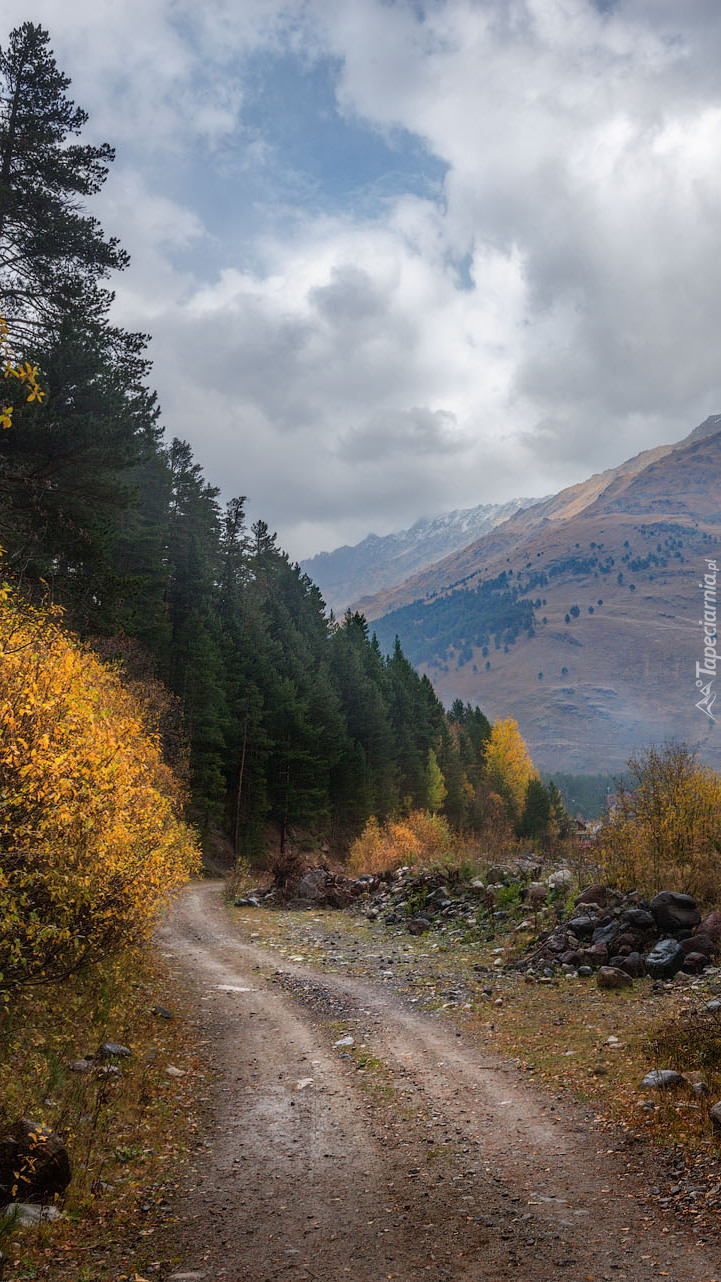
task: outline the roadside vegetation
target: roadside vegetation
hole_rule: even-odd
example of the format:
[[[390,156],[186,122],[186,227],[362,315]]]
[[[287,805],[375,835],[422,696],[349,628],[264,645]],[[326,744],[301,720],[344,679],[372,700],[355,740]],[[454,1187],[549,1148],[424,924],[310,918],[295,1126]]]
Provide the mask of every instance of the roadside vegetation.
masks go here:
[[[17,1117],[29,1117],[62,1137],[70,1152],[74,1178],[59,1205],[64,1217],[56,1222],[23,1230],[0,1222],[0,1249],[7,1262],[6,1276],[17,1282],[38,1278],[76,1282],[113,1282],[120,1277],[157,1276],[162,1260],[169,1261],[171,1248],[163,1246],[163,1234],[171,1225],[177,1185],[202,1126],[203,1065],[198,1058],[197,1036],[185,1014],[186,998],[155,952],[133,948],[50,987],[25,989],[0,1016],[0,1125]],[[79,1073],[71,1066],[109,1040],[126,1046],[132,1053],[126,1058],[95,1062]]]

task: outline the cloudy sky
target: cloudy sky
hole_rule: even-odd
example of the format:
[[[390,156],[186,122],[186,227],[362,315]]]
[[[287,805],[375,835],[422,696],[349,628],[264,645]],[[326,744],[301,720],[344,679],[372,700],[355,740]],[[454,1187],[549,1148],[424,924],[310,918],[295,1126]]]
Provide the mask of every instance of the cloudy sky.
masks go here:
[[[151,331],[154,372],[168,433],[189,439],[208,477],[228,496],[244,492],[295,557],[406,526],[423,515],[521,495],[545,494],[661,441],[675,440],[721,405],[721,7],[716,0],[347,0],[34,0],[4,0],[5,31],[27,18],[47,26],[59,64],[73,80],[73,96],[91,115],[88,137],[113,142],[118,157],[95,212],[132,254],[131,268],[117,281],[117,316],[125,326]]]

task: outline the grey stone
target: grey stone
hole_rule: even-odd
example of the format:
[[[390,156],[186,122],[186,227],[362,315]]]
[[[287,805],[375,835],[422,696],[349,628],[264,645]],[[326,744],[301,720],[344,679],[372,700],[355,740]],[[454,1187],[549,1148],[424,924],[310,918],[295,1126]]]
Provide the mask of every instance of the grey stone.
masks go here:
[[[424,933],[430,928],[431,924],[430,920],[426,917],[418,916],[408,921],[407,926],[408,931],[413,935],[419,935]]]
[[[573,872],[569,869],[565,868],[560,868],[551,874],[547,879],[547,886],[553,891],[570,890],[574,883],[575,879]]]
[[[693,1084],[692,1089],[695,1096],[700,1098],[710,1093],[710,1089],[708,1085],[705,1081],[699,1081],[694,1083]]]
[[[645,958],[646,972],[655,979],[672,977],[682,968],[685,959],[685,955],[681,946],[678,941],[671,939],[663,939],[658,942]]]
[[[721,1127],[721,1101],[719,1101],[710,1108],[710,1117],[715,1126]]]
[[[156,1005],[151,1009],[151,1013],[166,1020],[171,1020],[173,1016],[172,1012],[168,1009],[162,1006]]]
[[[132,1051],[127,1046],[111,1041],[107,1041],[98,1048],[97,1054],[97,1058],[101,1059],[122,1058],[128,1058],[132,1056]]]
[[[298,885],[297,897],[312,900],[319,898],[326,885],[328,879],[328,875],[325,869],[319,868],[312,868],[301,879]]]
[[[75,1061],[71,1064],[71,1071],[81,1074],[89,1072],[93,1066],[93,1060],[83,1058]]]
[[[12,1202],[3,1209],[3,1217],[10,1222],[13,1227],[22,1228],[35,1227],[43,1223],[51,1223],[62,1218],[61,1212],[54,1206],[31,1203]]]
[[[596,928],[593,932],[591,939],[592,946],[601,945],[608,947],[616,938],[621,932],[621,926],[619,922],[614,920],[607,924]]]
[[[591,966],[585,965],[581,965],[578,969],[578,974],[580,977],[587,978],[593,976],[593,970]]]
[[[673,1070],[667,1070],[659,1069],[650,1071],[642,1080],[640,1088],[655,1089],[666,1089],[680,1086],[686,1083],[686,1078],[681,1074]]]

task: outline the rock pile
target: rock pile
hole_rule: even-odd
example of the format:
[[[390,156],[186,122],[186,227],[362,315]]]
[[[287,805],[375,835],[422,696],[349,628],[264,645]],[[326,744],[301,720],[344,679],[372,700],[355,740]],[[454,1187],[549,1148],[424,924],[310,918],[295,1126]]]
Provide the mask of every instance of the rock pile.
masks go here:
[[[323,866],[315,866],[302,870],[294,884],[286,885],[281,888],[275,885],[267,889],[252,890],[234,900],[234,907],[272,906],[281,903],[294,907],[324,907],[344,909],[372,891],[379,883],[379,878],[369,874],[365,874],[357,878],[348,877],[339,872],[334,872]]]
[[[678,971],[696,975],[711,964],[718,951],[721,938],[721,911],[712,912],[702,923],[698,906],[692,897],[667,890],[646,901],[636,892],[626,895],[602,885],[588,887],[576,900],[573,913],[553,930],[541,937],[525,961],[525,969],[566,968],[587,975],[600,968],[611,968],[634,979],[647,974],[656,979],[672,978]]]
[[[412,935],[420,935],[435,925],[454,920],[475,923],[480,906],[492,908],[495,904],[495,896],[489,893],[484,882],[478,880],[468,883],[449,884],[451,879],[446,871],[415,872],[408,868],[400,868],[388,881],[380,882],[374,889],[371,902],[364,912],[371,921],[380,918],[388,925],[404,925]]]

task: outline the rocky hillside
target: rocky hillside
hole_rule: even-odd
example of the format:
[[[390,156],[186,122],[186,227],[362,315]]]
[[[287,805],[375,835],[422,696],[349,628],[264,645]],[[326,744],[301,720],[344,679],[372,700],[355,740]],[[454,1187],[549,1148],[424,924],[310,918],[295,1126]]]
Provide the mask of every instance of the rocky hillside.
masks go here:
[[[702,754],[719,765],[721,745],[715,722],[698,707],[695,664],[703,657],[701,578],[721,554],[721,416],[713,416],[676,445],[657,447],[515,515],[502,525],[398,587],[356,603],[375,623],[381,643],[388,648],[397,634],[412,662],[429,674],[446,703],[457,697],[479,703],[490,716],[515,715],[538,763],[544,769],[618,770],[636,747],[673,737],[699,744]]]
[[[383,536],[371,534],[354,547],[344,546],[330,552],[323,552],[301,563],[301,567],[320,588],[327,603],[337,614],[343,611],[357,598],[391,588],[469,544],[524,508],[537,503],[537,499],[518,498],[503,504],[482,504],[470,509],[457,510],[431,518],[422,518],[409,529]]]

